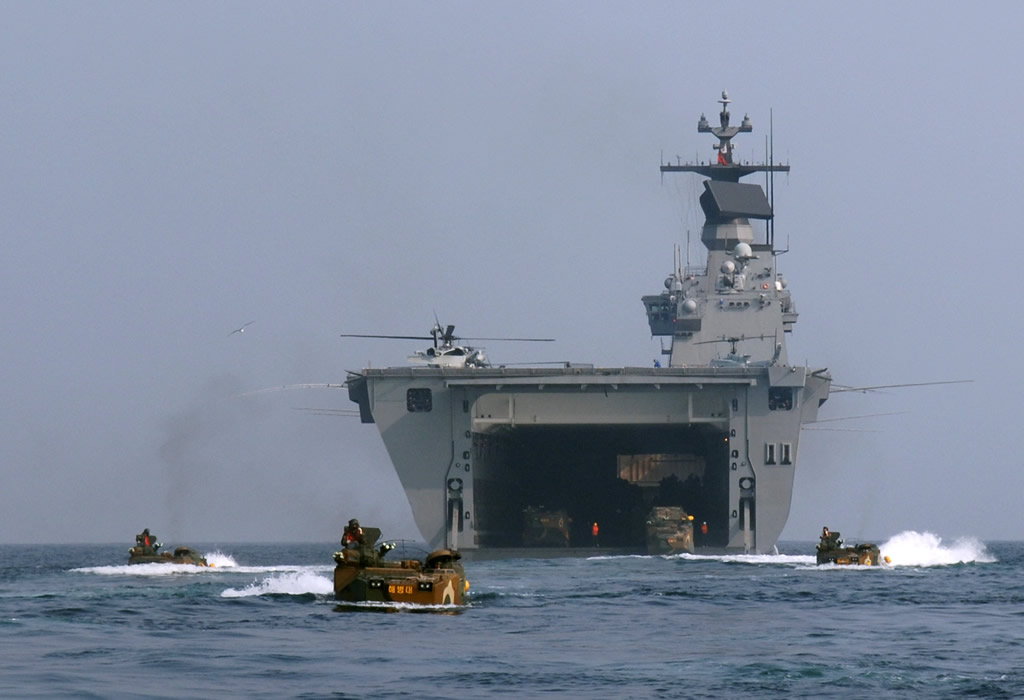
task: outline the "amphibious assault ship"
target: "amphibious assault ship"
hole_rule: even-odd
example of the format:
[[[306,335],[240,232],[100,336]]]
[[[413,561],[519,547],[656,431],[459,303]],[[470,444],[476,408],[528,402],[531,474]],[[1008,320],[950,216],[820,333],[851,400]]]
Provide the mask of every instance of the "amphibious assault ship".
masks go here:
[[[671,339],[664,366],[606,368],[570,363],[555,367],[490,366],[480,352],[454,345],[453,328],[434,327],[434,351],[416,355],[426,366],[365,369],[348,377],[349,399],[358,404],[362,423],[376,423],[405,491],[421,534],[431,546],[471,550],[521,546],[521,513],[532,505],[565,510],[572,522],[572,546],[595,546],[600,522],[600,546],[644,549],[644,519],[652,505],[679,505],[709,528],[701,543],[710,550],[770,553],[788,518],[802,424],[814,421],[830,390],[828,370],[789,365],[785,342],[798,317],[790,290],[776,266],[771,186],[775,172],[788,172],[788,165],[734,161],[732,138],[753,129],[749,117],[731,126],[728,95],[723,91],[719,127],[700,116],[698,132],[716,136],[715,158],[706,162],[661,164],[661,173],[694,173],[704,177],[700,204],[706,219],[700,237],[707,250],[706,266],[684,267],[677,258],[661,292],[642,297],[652,336]],[[755,173],[764,174],[768,190],[739,180]]]

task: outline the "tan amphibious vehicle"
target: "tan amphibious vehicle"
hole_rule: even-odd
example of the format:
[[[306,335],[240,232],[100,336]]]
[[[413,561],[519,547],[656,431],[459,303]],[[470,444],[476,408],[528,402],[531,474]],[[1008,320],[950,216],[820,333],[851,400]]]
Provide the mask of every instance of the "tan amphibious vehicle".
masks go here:
[[[359,528],[357,521],[353,530],[351,523],[343,540],[343,549],[335,553],[334,589],[336,600],[349,603],[403,603],[419,605],[463,605],[469,588],[459,553],[451,549],[434,550],[422,560],[412,559],[385,561],[384,556],[396,546],[387,542],[375,547],[381,533],[378,528]]]

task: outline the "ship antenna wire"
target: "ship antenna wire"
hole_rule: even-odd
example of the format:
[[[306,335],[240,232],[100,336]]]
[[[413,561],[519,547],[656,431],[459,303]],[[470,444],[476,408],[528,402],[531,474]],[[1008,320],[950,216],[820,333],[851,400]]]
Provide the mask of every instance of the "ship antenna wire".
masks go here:
[[[773,147],[773,109],[770,109],[769,144],[770,142],[769,153],[769,161],[770,179],[771,185],[769,190],[770,206],[773,215],[769,221],[770,231],[770,235],[769,244],[772,250],[774,250],[774,219],[775,215],[774,208],[774,170]]]
[[[766,133],[765,140],[765,147],[766,159],[769,163],[769,168],[765,170],[765,188],[769,198],[771,194],[770,179],[770,162],[769,137]],[[766,243],[771,245],[771,217],[766,222]]]

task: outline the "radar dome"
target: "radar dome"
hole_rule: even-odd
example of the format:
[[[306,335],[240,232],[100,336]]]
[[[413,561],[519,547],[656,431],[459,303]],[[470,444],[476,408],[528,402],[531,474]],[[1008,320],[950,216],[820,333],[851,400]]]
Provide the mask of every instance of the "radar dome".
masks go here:
[[[695,300],[691,299],[686,299],[682,305],[683,310],[688,313],[694,313],[697,309],[697,304]]]
[[[725,260],[722,264],[720,269],[722,273],[727,274],[731,274],[735,272],[736,266],[734,262],[730,260]]]
[[[740,242],[734,247],[733,255],[738,259],[749,259],[753,257],[752,247],[748,243]]]

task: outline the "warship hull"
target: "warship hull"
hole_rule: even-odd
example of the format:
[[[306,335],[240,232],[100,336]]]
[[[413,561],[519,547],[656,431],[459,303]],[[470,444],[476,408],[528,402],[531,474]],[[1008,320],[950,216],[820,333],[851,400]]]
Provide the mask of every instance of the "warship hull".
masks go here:
[[[661,164],[661,173],[691,173],[706,177],[699,201],[706,219],[700,237],[708,252],[705,266],[683,266],[679,254],[661,292],[642,296],[652,338],[670,338],[667,366],[606,368],[568,363],[560,367],[490,367],[479,350],[455,344],[454,325],[430,331],[435,347],[417,355],[429,366],[363,370],[347,379],[350,399],[359,404],[362,421],[377,425],[425,539],[433,545],[467,550],[512,547],[522,542],[520,525],[524,511],[565,511],[570,519],[568,547],[605,546],[642,549],[645,545],[645,519],[652,506],[681,507],[701,525],[700,546],[717,551],[771,552],[788,518],[802,425],[816,420],[819,407],[828,397],[831,379],[827,371],[789,365],[785,340],[799,318],[787,281],[777,270],[772,201],[759,185],[740,183],[744,176],[789,171],[789,165],[734,162],[732,137],[753,130],[748,116],[738,126],[730,123],[729,96],[723,91],[718,128],[701,115],[697,130],[719,138],[715,162]]]
[[[514,547],[521,543],[521,514],[525,508],[539,504],[566,509],[572,519],[571,546],[644,547],[644,517],[650,508],[643,495],[670,474],[686,485],[687,511],[710,527],[703,546],[722,551],[771,552],[788,518],[801,425],[816,419],[819,406],[828,395],[829,379],[800,367],[598,368],[589,367],[452,369],[439,367],[368,369],[347,381],[351,400],[359,404],[362,421],[376,424],[405,491],[421,534],[433,546],[456,546],[463,550]],[[772,403],[780,388],[791,398],[786,409]],[[601,525],[598,538],[592,537],[592,522]]]

